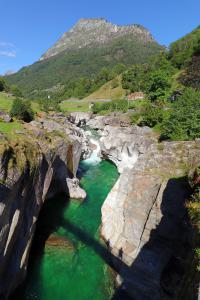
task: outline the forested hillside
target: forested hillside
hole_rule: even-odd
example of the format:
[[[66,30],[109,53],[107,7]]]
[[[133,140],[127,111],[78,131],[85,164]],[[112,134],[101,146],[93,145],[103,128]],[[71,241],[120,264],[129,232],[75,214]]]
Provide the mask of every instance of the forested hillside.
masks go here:
[[[80,79],[85,79],[96,80],[96,77],[105,66],[109,71],[118,64],[123,64],[127,67],[137,63],[143,63],[147,62],[149,57],[164,49],[155,41],[147,30],[138,25],[122,26],[113,25],[101,20],[92,21],[82,22],[80,27],[80,22],[67,34],[67,40],[62,37],[55,46],[48,50],[43,59],[30,66],[22,68],[18,73],[8,76],[7,81],[11,84],[16,84],[19,88],[23,89],[25,95],[31,97],[46,97],[47,94],[54,93],[70,96],[71,91]],[[74,41],[65,49],[68,39]],[[109,35],[103,30],[105,26],[110,30]],[[99,84],[90,91],[92,92],[99,87]],[[94,30],[95,35],[91,36]],[[79,40],[81,36],[81,44]],[[84,96],[88,96],[86,92]],[[76,94],[71,96],[76,96]]]

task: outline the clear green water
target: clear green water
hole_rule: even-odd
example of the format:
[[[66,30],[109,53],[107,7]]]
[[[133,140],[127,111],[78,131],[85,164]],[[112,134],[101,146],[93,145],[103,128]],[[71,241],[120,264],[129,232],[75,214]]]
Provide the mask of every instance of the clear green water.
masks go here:
[[[45,230],[52,232],[58,236],[67,238],[68,242],[71,246],[59,247],[54,247],[46,246],[42,255],[36,255],[28,273],[28,279],[23,291],[24,295],[16,299],[31,300],[107,300],[111,299],[113,291],[113,284],[108,265],[106,264],[104,258],[95,250],[99,247],[101,248],[99,233],[99,228],[101,221],[101,207],[107,195],[116,181],[118,176],[115,166],[103,160],[100,164],[94,166],[81,163],[82,178],[81,183],[82,187],[86,190],[88,197],[83,203],[74,202],[66,203],[66,200],[60,199],[55,199],[48,202],[40,218],[40,226]]]

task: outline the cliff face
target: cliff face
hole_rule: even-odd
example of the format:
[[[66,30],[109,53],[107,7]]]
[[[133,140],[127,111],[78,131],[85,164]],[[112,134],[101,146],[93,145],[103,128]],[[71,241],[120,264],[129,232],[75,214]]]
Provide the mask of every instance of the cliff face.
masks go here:
[[[135,39],[145,44],[149,42],[155,42],[150,32],[143,27],[138,25],[134,25],[120,26],[113,24],[109,22],[104,19],[80,19],[74,27],[67,32],[57,41],[55,45],[48,50],[41,58],[40,60],[47,59],[60,53],[67,50],[80,49],[86,47],[101,46],[114,40],[123,37],[127,37],[131,39]]]
[[[28,129],[17,138],[15,142],[10,142],[1,135],[0,150],[0,254],[0,299],[6,299],[25,278],[30,249],[35,230],[36,222],[40,211],[43,204],[46,199],[53,196],[57,193],[62,192],[66,193],[66,200],[70,192],[66,181],[75,177],[79,162],[83,149],[79,141],[79,137],[73,136],[73,130],[63,126],[53,121],[48,121],[48,130],[44,129],[44,119],[43,122],[33,123],[34,126],[29,125]],[[55,126],[68,130],[69,136],[59,131],[55,131]],[[70,134],[74,137],[70,139]]]
[[[93,123],[94,127],[100,128],[102,133],[101,144],[104,156],[110,159],[117,165],[121,175],[102,206],[102,221],[101,234],[111,252],[121,260],[117,279],[119,286],[113,299],[117,299],[126,293],[131,299],[144,300],[178,299],[179,288],[190,262],[193,245],[190,237],[192,229],[188,221],[186,206],[186,202],[191,192],[190,187],[185,177],[188,171],[195,165],[199,165],[200,146],[199,141],[189,142],[168,142],[158,143],[155,138],[154,133],[145,129],[122,127],[118,124],[101,126],[109,121],[104,118]]]

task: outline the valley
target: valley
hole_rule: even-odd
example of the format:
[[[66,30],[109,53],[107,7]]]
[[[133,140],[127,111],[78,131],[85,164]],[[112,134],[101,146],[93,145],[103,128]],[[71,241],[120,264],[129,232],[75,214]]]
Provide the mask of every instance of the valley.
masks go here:
[[[200,259],[200,68],[200,31],[198,27],[167,47],[159,45],[148,30],[140,25],[116,25],[102,18],[82,18],[33,64],[23,68],[16,73],[0,77],[0,299],[5,300],[149,300],[195,300],[199,299]]]

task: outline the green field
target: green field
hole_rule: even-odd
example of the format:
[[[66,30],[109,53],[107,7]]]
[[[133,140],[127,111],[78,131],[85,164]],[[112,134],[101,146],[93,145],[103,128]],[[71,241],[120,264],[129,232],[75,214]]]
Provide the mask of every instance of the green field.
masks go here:
[[[8,95],[2,92],[0,94],[0,111],[6,111],[6,112],[10,111],[12,105],[13,99],[13,97],[8,97]]]
[[[83,100],[77,101],[72,101],[66,100],[62,102],[61,102],[60,106],[62,111],[65,112],[71,112],[76,111],[85,112],[89,111],[89,103],[82,101]]]
[[[0,92],[0,111],[2,111],[9,112],[12,106],[12,105],[14,98],[15,97],[9,96],[7,96],[9,95],[3,92]],[[37,102],[33,101],[31,103],[32,108],[34,112],[38,112],[40,111],[39,104]]]
[[[23,129],[23,125],[20,122],[16,121],[9,123],[7,123],[0,121],[0,132],[5,134],[11,137],[15,135],[15,130],[21,130]]]

